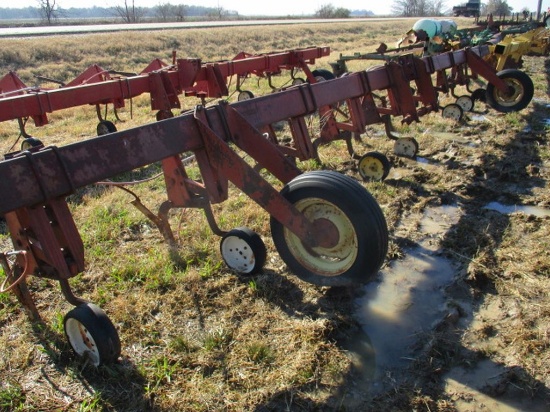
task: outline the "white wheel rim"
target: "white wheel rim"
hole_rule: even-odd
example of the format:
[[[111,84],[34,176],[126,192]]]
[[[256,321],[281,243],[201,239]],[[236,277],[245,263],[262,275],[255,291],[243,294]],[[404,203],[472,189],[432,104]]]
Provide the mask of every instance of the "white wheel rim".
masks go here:
[[[458,104],[463,110],[467,112],[471,110],[473,106],[473,102],[471,98],[467,96],[462,96],[457,99],[456,104]]]
[[[375,157],[369,156],[365,156],[360,160],[359,165],[359,172],[363,178],[370,178],[376,180],[381,180],[384,175],[384,167],[381,161]]]
[[[394,147],[394,153],[399,156],[411,157],[411,158],[415,156],[416,154],[417,149],[415,144],[412,140],[404,139],[400,139],[395,142]]]
[[[303,267],[312,272],[325,276],[337,276],[345,272],[353,265],[357,258],[358,254],[358,241],[355,229],[352,223],[343,211],[331,203],[323,199],[317,198],[309,198],[298,201],[294,206],[309,220],[313,222],[320,219],[328,220],[336,227],[339,237],[337,244],[332,247],[306,247],[299,238],[286,228],[284,230],[284,237],[289,250],[294,257]]]
[[[461,115],[461,114],[457,107],[448,106],[448,107],[443,110],[443,117],[449,119],[455,120],[459,120]]]
[[[70,343],[76,353],[81,357],[87,356],[94,366],[98,366],[100,363],[100,355],[93,337],[84,325],[74,318],[69,318],[65,324],[65,330]]]
[[[241,273],[249,273],[254,269],[255,263],[255,256],[253,251],[249,244],[244,240],[237,236],[228,236],[223,241],[221,247],[221,252],[224,260],[230,268]]]
[[[249,92],[245,91],[241,92],[240,92],[237,98],[238,101],[243,101],[248,100],[252,98]]]

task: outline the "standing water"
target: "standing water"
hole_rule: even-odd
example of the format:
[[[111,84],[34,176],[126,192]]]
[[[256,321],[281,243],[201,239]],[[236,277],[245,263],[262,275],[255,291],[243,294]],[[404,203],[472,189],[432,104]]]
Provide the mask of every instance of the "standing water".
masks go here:
[[[441,255],[438,240],[460,217],[460,209],[456,206],[442,206],[427,210],[420,221],[420,230],[422,237],[416,247],[405,249],[405,258],[395,261],[382,271],[379,282],[372,282],[365,287],[365,293],[358,301],[356,316],[362,327],[362,336],[355,337],[353,347],[348,348],[355,357],[355,365],[363,374],[362,389],[374,392],[378,389],[382,389],[379,382],[393,370],[402,369],[411,361],[412,347],[418,334],[432,329],[435,323],[441,320],[445,313],[446,296],[443,289],[453,281],[456,269],[450,261]]]

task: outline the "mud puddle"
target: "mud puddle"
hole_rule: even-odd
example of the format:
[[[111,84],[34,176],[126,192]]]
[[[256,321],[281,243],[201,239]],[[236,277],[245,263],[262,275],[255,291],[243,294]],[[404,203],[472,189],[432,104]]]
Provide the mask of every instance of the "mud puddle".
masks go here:
[[[493,210],[498,212],[502,214],[509,214],[513,213],[520,212],[538,217],[543,217],[550,216],[550,210],[546,208],[536,206],[524,205],[507,205],[497,202],[489,202],[484,208],[489,210]]]
[[[356,368],[363,377],[357,383],[359,389],[374,394],[383,389],[382,380],[390,374],[399,375],[399,371],[404,370],[412,360],[412,347],[415,343],[419,334],[430,330],[447,314],[445,287],[452,282],[457,270],[456,266],[442,255],[439,245],[439,238],[453,225],[457,223],[461,215],[460,207],[455,206],[442,206],[426,210],[422,216],[416,218],[416,224],[423,235],[417,246],[404,250],[405,257],[393,262],[390,266],[381,271],[378,282],[372,282],[365,286],[365,293],[357,302],[356,319],[360,322],[362,329],[358,336],[355,336],[348,348]],[[406,218],[403,224],[411,224],[410,219]]]

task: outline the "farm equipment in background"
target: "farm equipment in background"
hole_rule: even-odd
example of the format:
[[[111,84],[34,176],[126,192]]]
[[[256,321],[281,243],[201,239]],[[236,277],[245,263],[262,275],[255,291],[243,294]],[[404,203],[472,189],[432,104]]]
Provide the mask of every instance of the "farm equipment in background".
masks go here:
[[[237,77],[236,91],[239,92],[239,100],[254,97],[250,91],[242,90],[244,80],[252,75],[267,78],[272,89],[271,77],[281,73],[284,69],[290,71],[293,84],[309,81],[315,81],[315,73],[310,71],[308,65],[314,64],[316,59],[330,55],[330,48],[326,47],[310,48],[256,55],[241,53],[231,60],[212,63],[202,63],[200,59],[177,59],[174,51],[172,64],[168,64],[158,59],[153,60],[139,75],[108,71],[97,65],[92,65],[69,83],[64,83],[43,77],[41,79],[59,83],[60,87],[56,89],[45,89],[27,86],[13,71],[0,78],[0,122],[17,119],[21,134],[24,138],[22,149],[42,144],[39,140],[27,134],[25,130],[25,123],[30,117],[36,126],[42,126],[48,123],[47,113],[83,105],[95,105],[98,118],[97,135],[116,132],[116,125],[102,116],[101,106],[112,105],[118,120],[117,109],[125,107],[125,101],[145,93],[150,93],[151,109],[157,112],[157,119],[165,118],[173,116],[172,109],[181,109],[178,95],[197,96],[204,105],[206,98],[220,98],[229,95],[228,82],[233,76]],[[305,79],[294,76],[297,71],[303,71]],[[18,96],[15,103],[8,98]]]
[[[517,111],[526,107],[533,97],[534,89],[531,79],[524,72],[517,70],[506,70],[497,73],[484,59],[490,52],[489,46],[483,45],[420,58],[411,53],[401,53],[387,58],[384,66],[390,74],[390,68],[401,66],[403,81],[400,85],[396,72],[391,75],[391,85],[381,89],[387,91],[385,95],[373,94],[373,98],[381,103],[370,103],[381,117],[377,120],[385,124],[388,137],[395,140],[394,153],[400,156],[415,157],[418,150],[418,144],[414,138],[400,138],[394,135],[391,120],[391,116],[402,116],[402,124],[418,121],[420,116],[440,110],[438,93],[452,94],[457,101],[440,108],[444,117],[460,121],[465,111],[472,110],[475,99],[482,98],[494,109],[501,112]],[[335,73],[347,73],[346,61],[360,59],[371,60],[372,54],[360,55],[355,54],[349,59],[345,55],[331,65]],[[369,164],[373,159],[366,160],[359,158],[359,171],[377,170],[376,176],[382,178],[387,175],[389,168],[387,160],[381,160],[378,168],[362,167],[362,163]],[[469,85],[472,80],[478,80],[480,76],[487,81],[486,89],[470,90]],[[455,95],[455,88],[459,85],[465,86],[471,95]],[[367,70],[367,74],[378,69]]]
[[[469,0],[468,2],[454,7],[452,8],[453,16],[458,17],[458,16],[471,17],[479,18],[480,14],[481,2],[480,0]]]

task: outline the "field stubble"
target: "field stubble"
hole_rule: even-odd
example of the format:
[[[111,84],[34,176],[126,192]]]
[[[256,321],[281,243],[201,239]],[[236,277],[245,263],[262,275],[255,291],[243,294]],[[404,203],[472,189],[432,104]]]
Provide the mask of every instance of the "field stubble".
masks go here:
[[[31,325],[12,295],[0,295],[0,410],[184,410],[188,411],[287,410],[494,410],[494,406],[530,410],[548,407],[550,366],[549,231],[548,218],[520,213],[503,214],[485,207],[491,202],[549,208],[550,200],[546,185],[549,177],[548,122],[550,115],[546,57],[526,57],[524,68],[536,84],[535,100],[521,113],[499,114],[477,103],[476,112],[459,125],[432,114],[419,123],[397,129],[420,142],[418,162],[392,156],[392,143],[382,135],[380,127],[370,127],[359,150],[376,149],[389,155],[394,167],[385,183],[363,183],[382,205],[390,231],[390,250],[379,283],[415,248],[423,244],[453,263],[452,281],[433,292],[444,296],[444,308],[434,308],[436,321],[415,331],[413,343],[403,350],[404,366],[379,365],[374,379],[361,368],[373,359],[355,359],[349,353],[350,340],[364,331],[356,314],[364,290],[319,288],[302,282],[286,270],[270,239],[267,215],[243,194],[231,189],[229,200],[213,208],[223,229],[246,225],[264,236],[269,255],[265,270],[251,278],[240,278],[223,266],[218,251],[218,238],[210,233],[201,212],[194,210],[173,213],[171,220],[181,247],[172,255],[153,225],[129,204],[130,196],[112,187],[92,186],[70,196],[70,204],[85,245],[88,269],[71,281],[76,293],[103,306],[119,331],[124,348],[120,364],[96,369],[72,357],[63,336],[62,318],[69,308],[52,282],[31,277],[30,287],[46,323]],[[92,63],[120,71],[140,71],[153,58],[169,59],[173,48],[182,56],[199,57],[207,61],[229,58],[240,51],[257,52],[326,45],[332,48],[332,58],[317,61],[323,69],[341,53],[372,51],[383,41],[392,45],[413,23],[379,23],[275,28],[215,29],[1,40],[0,74],[14,69],[28,85],[37,74],[67,82]],[[93,107],[81,107],[52,114],[48,127],[26,129],[49,144],[61,145],[93,136],[96,122]],[[120,130],[154,120],[144,96],[121,110]],[[321,157],[330,167],[360,179],[342,144],[321,148]],[[460,210],[459,217],[431,234],[425,227],[425,216],[446,205]],[[152,210],[165,198],[162,181],[154,180],[132,188]],[[0,123],[0,145],[7,153],[17,136],[15,122]],[[157,165],[119,177],[126,181],[156,175]],[[11,249],[5,227],[1,236],[2,249]],[[361,70],[367,62],[355,62],[350,69]],[[302,169],[317,168],[313,162],[304,162]],[[271,91],[262,80],[260,94]],[[186,109],[197,102],[185,100]],[[198,175],[192,165],[188,173]]]

